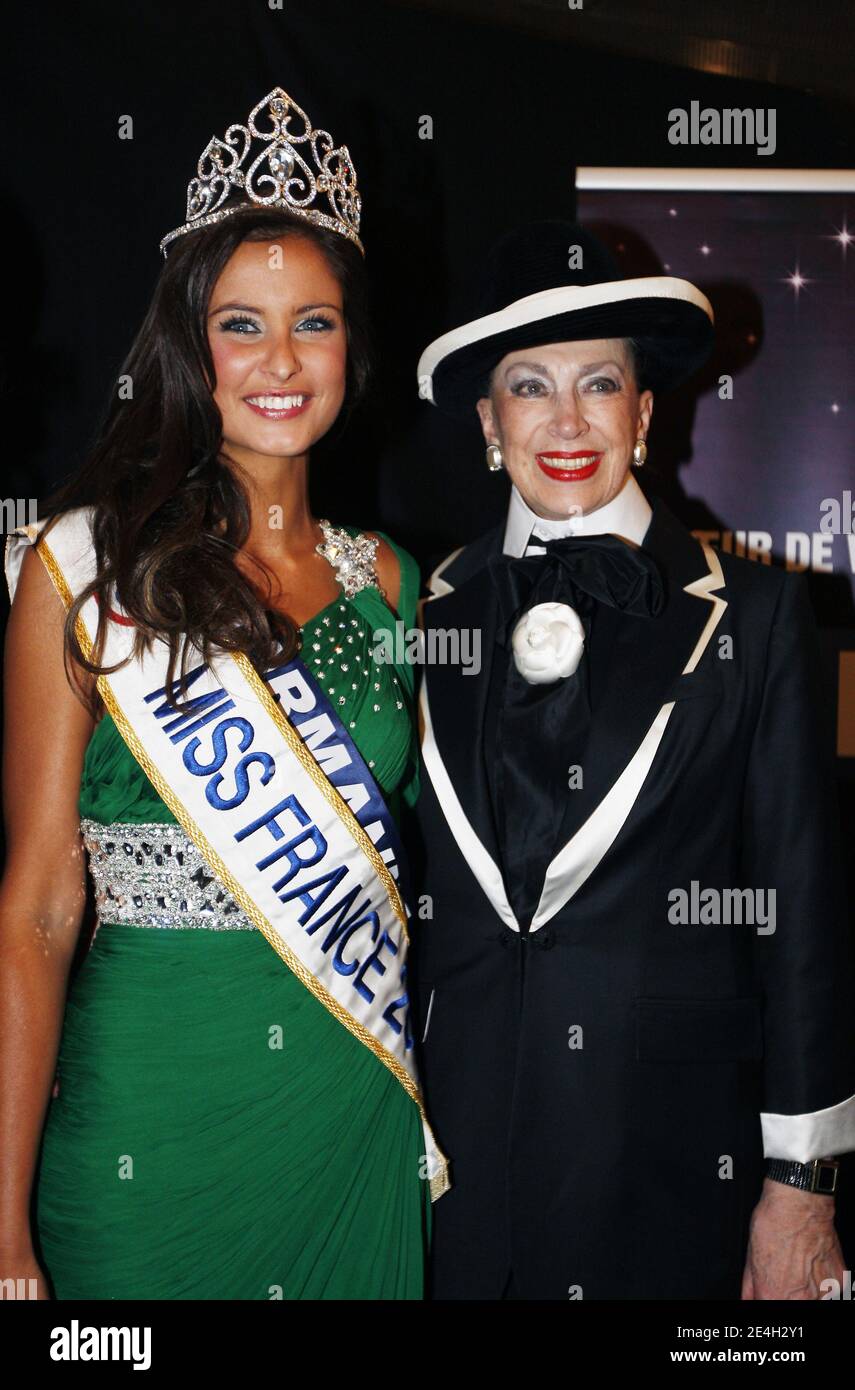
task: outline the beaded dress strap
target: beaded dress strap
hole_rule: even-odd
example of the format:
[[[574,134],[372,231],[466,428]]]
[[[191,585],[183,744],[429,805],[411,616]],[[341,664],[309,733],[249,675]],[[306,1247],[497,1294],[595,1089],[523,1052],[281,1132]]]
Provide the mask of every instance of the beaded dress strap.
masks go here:
[[[380,541],[360,531],[354,538],[344,528],[334,527],[327,519],[318,519],[324,535],[324,541],[315,547],[317,553],[321,554],[335,570],[336,578],[343,588],[345,595],[348,599],[365,587],[375,587],[385,599],[376,571],[376,552]]]

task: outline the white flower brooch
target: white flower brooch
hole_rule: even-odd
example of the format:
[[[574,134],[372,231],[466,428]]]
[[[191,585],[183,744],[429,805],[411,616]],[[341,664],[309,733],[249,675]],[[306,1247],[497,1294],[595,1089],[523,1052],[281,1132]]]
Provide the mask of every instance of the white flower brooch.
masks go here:
[[[572,675],[577,669],[584,649],[585,631],[578,613],[570,605],[560,602],[545,602],[536,605],[521,617],[512,634],[512,646],[516,668],[528,683],[545,684]]]

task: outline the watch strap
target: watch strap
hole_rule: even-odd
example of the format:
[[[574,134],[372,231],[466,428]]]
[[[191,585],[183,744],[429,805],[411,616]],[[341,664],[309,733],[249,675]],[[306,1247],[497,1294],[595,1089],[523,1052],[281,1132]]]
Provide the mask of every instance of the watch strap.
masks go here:
[[[766,1164],[766,1174],[769,1178],[801,1190],[827,1195],[833,1195],[837,1189],[839,1161],[835,1159],[815,1159],[806,1163],[770,1158]]]

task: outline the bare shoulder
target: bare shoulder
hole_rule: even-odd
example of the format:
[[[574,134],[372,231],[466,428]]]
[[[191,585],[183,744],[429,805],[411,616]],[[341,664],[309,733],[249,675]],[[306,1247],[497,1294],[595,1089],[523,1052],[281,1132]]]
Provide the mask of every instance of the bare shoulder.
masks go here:
[[[6,637],[7,652],[6,679],[14,684],[20,669],[20,661],[30,650],[47,659],[62,639],[65,620],[65,607],[34,545],[29,545],[24,550],[18,582],[11,607]]]
[[[397,610],[399,605],[401,581],[400,564],[397,554],[385,539],[370,531],[365,531],[365,535],[378,541],[376,552],[376,570],[380,583],[390,607]]]
[[[4,676],[7,714],[26,724],[48,720],[55,734],[63,733],[76,745],[85,747],[95,723],[87,702],[94,688],[95,678],[72,663],[67,669],[65,657],[65,607],[35,547],[30,545],[25,551],[7,625]],[[69,668],[74,678],[74,685],[69,680]]]
[[[40,676],[46,682],[45,693],[61,697],[61,684],[73,695],[65,673],[64,640],[66,609],[34,544],[25,549],[6,633],[5,680],[13,689],[33,675]],[[82,710],[86,710],[86,700],[94,685],[94,678],[79,668],[76,673],[80,683],[74,695]],[[62,684],[55,681],[59,669],[63,674]],[[57,689],[48,689],[51,684],[57,684]]]

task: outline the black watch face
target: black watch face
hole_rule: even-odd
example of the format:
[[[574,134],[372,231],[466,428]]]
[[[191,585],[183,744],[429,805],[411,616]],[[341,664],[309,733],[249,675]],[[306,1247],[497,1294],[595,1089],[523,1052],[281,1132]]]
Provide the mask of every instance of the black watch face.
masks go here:
[[[835,1180],[836,1170],[832,1168],[820,1168],[817,1177],[816,1192],[833,1194]]]

